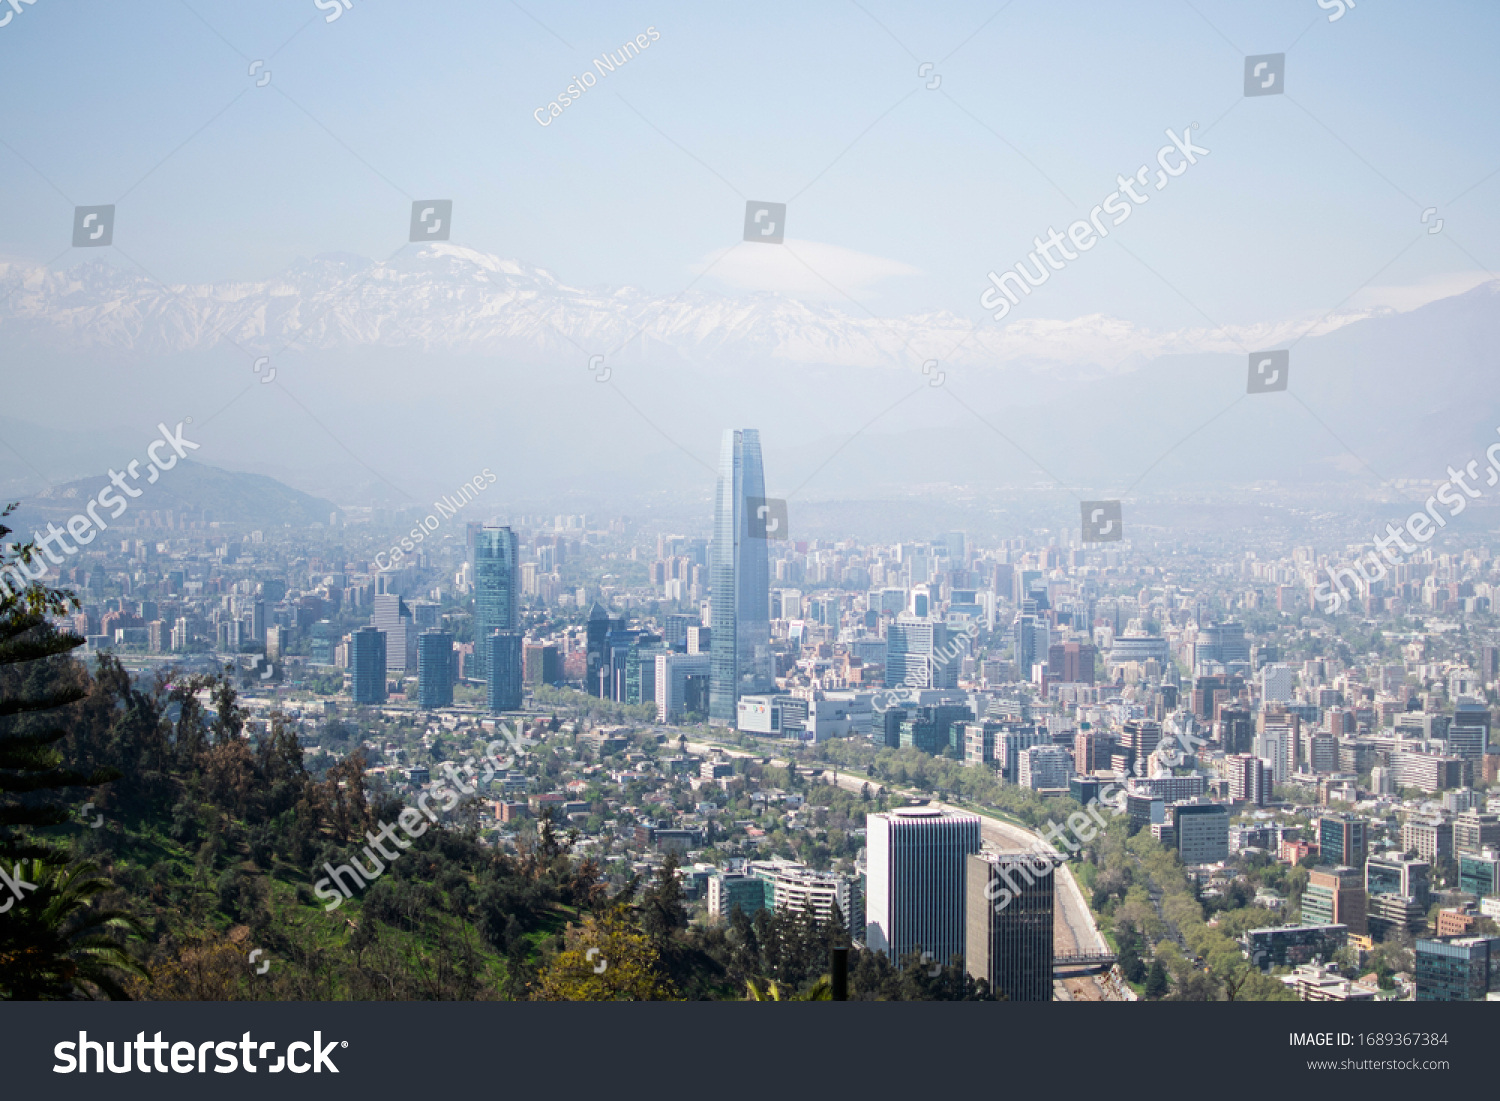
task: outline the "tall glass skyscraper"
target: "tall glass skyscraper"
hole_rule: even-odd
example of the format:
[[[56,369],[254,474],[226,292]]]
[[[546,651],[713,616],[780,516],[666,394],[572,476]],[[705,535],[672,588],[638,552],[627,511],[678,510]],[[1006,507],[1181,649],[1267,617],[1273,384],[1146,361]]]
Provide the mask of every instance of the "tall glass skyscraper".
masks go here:
[[[488,679],[488,654],[485,642],[495,630],[514,631],[518,628],[519,590],[519,553],[517,536],[509,527],[486,527],[474,531],[474,586],[475,604],[473,674],[480,679]]]
[[[349,646],[352,698],[355,703],[369,705],[384,703],[387,698],[387,636],[374,626],[365,626],[351,633]]]
[[[710,653],[710,720],[713,725],[734,726],[737,722],[738,696],[774,690],[769,627],[769,558],[766,538],[751,536],[746,498],[764,498],[764,476],[758,430],[730,430],[725,431],[721,449],[710,572],[712,615]]]
[[[453,706],[453,673],[452,669],[454,636],[450,632],[436,629],[422,631],[417,640],[418,660],[418,700],[420,708],[429,709]]]
[[[488,636],[484,645],[488,670],[487,683],[487,701],[490,711],[513,711],[522,709],[524,697],[523,676],[523,634],[516,631],[498,631]]]

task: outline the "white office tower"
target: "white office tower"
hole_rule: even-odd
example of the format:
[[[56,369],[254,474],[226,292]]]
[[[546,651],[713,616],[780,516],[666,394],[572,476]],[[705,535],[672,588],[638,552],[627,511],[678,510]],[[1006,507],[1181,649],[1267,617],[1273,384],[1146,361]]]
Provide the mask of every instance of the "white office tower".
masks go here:
[[[894,962],[915,951],[929,952],[933,961],[944,964],[955,954],[962,956],[965,950],[965,875],[967,855],[980,852],[980,819],[973,814],[946,811],[930,806],[917,806],[867,816],[866,945],[871,949],[887,953]]]
[[[386,665],[387,673],[404,675],[408,670],[415,670],[417,666],[417,634],[411,610],[400,596],[392,593],[374,595],[371,624],[387,636]]]

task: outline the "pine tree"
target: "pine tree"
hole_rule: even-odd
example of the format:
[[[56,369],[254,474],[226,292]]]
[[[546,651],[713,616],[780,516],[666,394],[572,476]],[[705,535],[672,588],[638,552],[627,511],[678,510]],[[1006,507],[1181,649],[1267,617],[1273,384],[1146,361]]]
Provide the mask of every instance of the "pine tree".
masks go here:
[[[56,665],[44,661],[70,652],[85,642],[79,635],[58,633],[47,620],[78,606],[71,594],[32,583],[18,594],[0,585],[0,731],[0,866],[24,859],[55,859],[57,849],[35,837],[34,830],[66,823],[71,818],[68,807],[43,798],[66,787],[91,787],[119,777],[118,771],[101,769],[85,772],[65,767],[56,743],[67,735],[61,726],[40,728],[23,718],[58,709],[82,699],[89,693],[81,678],[65,684]],[[0,571],[32,562],[38,553],[30,544],[0,549]],[[0,541],[13,530],[0,522]],[[0,513],[4,518],[16,507],[13,503]],[[24,672],[18,667],[40,662]]]
[[[1161,998],[1169,992],[1170,986],[1167,973],[1160,960],[1154,960],[1147,976],[1145,987],[1145,994],[1148,998],[1155,999]]]
[[[84,643],[82,637],[56,632],[48,618],[78,606],[71,594],[33,583],[18,592],[0,585],[0,865],[10,882],[3,904],[8,916],[0,924],[0,996],[29,999],[91,997],[97,992],[114,999],[127,997],[117,978],[120,971],[145,974],[124,948],[121,935],[143,932],[133,917],[116,910],[93,906],[90,900],[114,887],[86,862],[64,867],[65,852],[36,832],[70,821],[70,808],[58,797],[64,788],[97,786],[121,775],[113,769],[80,770],[66,767],[57,743],[67,736],[66,729],[37,721],[41,716],[87,697],[86,676],[56,660]],[[35,547],[0,544],[0,571],[11,569],[13,578],[37,559]],[[0,541],[13,530],[0,522]],[[2,519],[15,508],[13,504],[0,513]]]
[[[680,879],[678,875],[679,859],[675,853],[669,853],[656,881],[646,892],[642,902],[643,918],[642,924],[646,932],[658,942],[668,941],[677,931],[688,928],[688,915],[684,905]]]

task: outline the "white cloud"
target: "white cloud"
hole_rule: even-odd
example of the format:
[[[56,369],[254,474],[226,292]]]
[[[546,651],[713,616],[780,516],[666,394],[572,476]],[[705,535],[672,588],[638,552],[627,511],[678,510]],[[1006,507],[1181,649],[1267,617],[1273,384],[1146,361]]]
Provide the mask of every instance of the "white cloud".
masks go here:
[[[696,275],[707,271],[709,278],[741,290],[779,293],[783,295],[822,299],[842,299],[844,294],[855,295],[881,281],[895,276],[923,274],[920,270],[898,261],[862,253],[835,245],[789,238],[782,246],[749,242],[713,252],[689,269]]]

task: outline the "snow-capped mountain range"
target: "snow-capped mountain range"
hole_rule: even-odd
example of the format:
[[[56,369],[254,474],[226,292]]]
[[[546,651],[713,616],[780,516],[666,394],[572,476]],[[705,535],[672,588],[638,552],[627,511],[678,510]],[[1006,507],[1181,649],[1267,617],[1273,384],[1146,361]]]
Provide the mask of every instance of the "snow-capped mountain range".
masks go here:
[[[986,320],[976,323],[947,311],[880,319],[848,308],[762,293],[729,298],[692,288],[674,296],[654,295],[633,287],[580,288],[567,284],[546,269],[446,243],[407,247],[385,262],[339,253],[316,257],[264,282],[164,286],[142,272],[92,260],[59,271],[23,262],[0,263],[0,334],[78,349],[114,350],[140,355],[202,351],[230,342],[258,355],[292,349],[329,351],[373,347],[459,354],[518,355],[534,361],[618,354],[623,361],[766,362],[851,367],[913,368],[931,358],[961,366],[1012,364],[1109,373],[1132,369],[1162,355],[1272,347],[1310,332],[1325,333],[1388,310],[1361,310],[1240,327],[1151,331],[1100,313],[1069,320],[1022,319],[1000,327]]]

